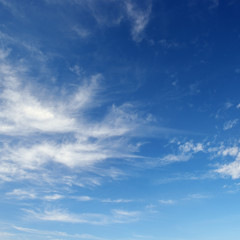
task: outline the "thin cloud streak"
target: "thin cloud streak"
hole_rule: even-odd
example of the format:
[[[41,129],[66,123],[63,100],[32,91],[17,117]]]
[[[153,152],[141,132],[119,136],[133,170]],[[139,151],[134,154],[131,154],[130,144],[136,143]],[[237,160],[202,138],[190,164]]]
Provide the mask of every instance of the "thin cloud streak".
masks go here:
[[[44,211],[36,211],[29,209],[24,209],[24,211],[29,219],[45,221],[61,222],[70,223],[88,224],[97,225],[106,225],[120,223],[126,223],[138,221],[140,216],[140,212],[138,211],[129,211],[117,209],[112,210],[112,214],[107,215],[103,214],[95,213],[89,213],[73,214],[63,209],[53,209],[49,210],[45,209]]]
[[[129,18],[132,26],[131,33],[132,37],[134,41],[139,42],[141,41],[143,37],[143,33],[150,19],[151,9],[152,7],[150,3],[147,8],[143,10],[140,9],[136,4],[129,0],[128,0],[125,2],[126,6],[126,11]]]
[[[105,240],[105,239],[89,234],[69,234],[65,232],[49,231],[43,231],[35,229],[22,227],[18,226],[14,226],[12,227],[20,232],[22,232],[30,234],[34,234],[34,236],[44,236],[61,237],[69,239],[70,238],[78,239],[95,240]]]
[[[140,158],[136,154],[143,145],[139,142],[134,145],[129,143],[133,137],[143,137],[150,136],[151,132],[148,127],[151,121],[148,116],[141,113],[130,103],[126,102],[121,105],[117,106],[113,104],[103,116],[98,121],[90,120],[92,111],[99,107],[99,103],[104,96],[102,83],[104,77],[100,74],[96,74],[82,80],[73,92],[62,95],[57,94],[46,89],[42,85],[36,84],[30,76],[29,71],[29,66],[25,63],[18,66],[10,61],[9,55],[11,51],[3,52],[0,66],[1,86],[2,90],[0,93],[1,109],[0,114],[0,133],[4,137],[2,141],[0,170],[0,179],[2,182],[27,180],[31,179],[49,183],[59,182],[69,184],[86,185],[80,181],[75,181],[78,177],[78,173],[84,171],[93,172],[102,177],[100,173],[105,171],[94,170],[95,165],[109,159],[117,159]],[[115,170],[111,168],[104,175],[114,178],[122,174],[120,170]],[[60,170],[63,166],[71,170],[71,176],[66,176],[62,178]],[[84,181],[94,185],[99,185],[100,181],[96,178],[83,178]],[[54,179],[51,171],[53,164],[55,167]],[[140,128],[142,132],[143,136],[137,136]]]

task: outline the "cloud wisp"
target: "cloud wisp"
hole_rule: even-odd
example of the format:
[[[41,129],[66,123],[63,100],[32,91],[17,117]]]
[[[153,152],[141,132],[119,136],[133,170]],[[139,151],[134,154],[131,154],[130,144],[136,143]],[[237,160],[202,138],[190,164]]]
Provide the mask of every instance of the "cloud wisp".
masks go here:
[[[77,239],[94,240],[104,240],[103,238],[99,237],[89,234],[70,234],[65,232],[53,231],[47,231],[35,229],[22,227],[18,226],[13,226],[13,230],[14,229],[18,231],[29,235],[33,235],[34,237],[38,236],[42,237],[44,236],[56,238],[54,237],[60,237],[66,239]]]
[[[150,19],[151,9],[152,7],[150,3],[147,8],[143,10],[138,7],[134,2],[130,1],[126,1],[126,11],[129,18],[132,26],[131,30],[131,34],[134,41],[139,42],[141,41],[143,37],[143,33]]]
[[[237,125],[238,121],[238,119],[233,119],[235,120],[230,120],[224,123],[223,130],[226,130],[224,131],[231,129]]]
[[[137,129],[148,125],[149,119],[138,111],[132,104],[127,102],[117,106],[113,104],[108,106],[103,106],[101,102],[104,97],[102,83],[104,77],[100,74],[96,74],[82,80],[73,92],[68,92],[63,89],[59,92],[51,91],[44,86],[36,82],[31,78],[26,64],[18,65],[12,63],[8,57],[10,51],[6,52],[2,55],[0,69],[1,84],[0,101],[1,106],[0,117],[0,133],[3,137],[1,141],[1,149],[0,180],[4,182],[32,179],[45,182],[57,182],[56,178],[60,177],[60,182],[64,182],[68,184],[73,184],[77,177],[77,172],[81,171],[99,172],[101,176],[106,175],[114,177],[122,173],[111,168],[106,173],[106,169],[100,173],[95,165],[109,159],[126,159],[130,154],[132,158],[142,145],[138,143],[134,144],[129,144],[129,140],[137,134]],[[92,117],[93,113],[98,107],[105,107],[105,110],[98,120]],[[63,177],[61,172],[62,167],[68,168],[72,173]],[[99,184],[98,180],[93,178],[89,179],[85,175],[85,180],[92,184]],[[56,171],[52,179],[52,171]],[[72,174],[76,171],[76,175]]]
[[[117,223],[127,223],[131,222],[136,221],[139,219],[141,213],[138,211],[129,211],[118,209],[113,209],[109,215],[97,213],[86,213],[76,214],[71,213],[64,209],[49,209],[51,210],[46,209],[43,211],[38,211],[26,209],[24,210],[27,215],[27,217],[35,220],[60,222],[69,223],[89,224],[98,225],[107,225]]]

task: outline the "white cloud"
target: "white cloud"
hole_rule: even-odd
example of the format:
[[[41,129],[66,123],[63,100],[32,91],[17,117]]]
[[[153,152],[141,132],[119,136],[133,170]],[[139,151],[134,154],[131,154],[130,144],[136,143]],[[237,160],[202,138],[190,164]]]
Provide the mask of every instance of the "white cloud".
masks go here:
[[[65,232],[53,231],[47,231],[35,229],[22,227],[17,226],[13,226],[13,228],[21,232],[32,234],[35,236],[39,236],[56,237],[60,237],[66,239],[64,238],[71,239],[78,239],[95,240],[104,240],[103,238],[97,237],[93,235],[89,234],[69,234]]]
[[[12,50],[8,48],[6,49],[0,49],[0,60],[4,59],[8,57],[11,51]]]
[[[185,142],[185,143],[179,146],[180,151],[185,152],[183,153],[192,152],[196,153],[204,150],[202,149],[204,148],[202,143],[193,144],[192,142]]]
[[[139,220],[140,214],[142,214],[138,211],[129,211],[118,209],[116,209],[112,211],[113,215],[112,220],[114,223],[119,223],[134,222],[138,220]]]
[[[210,198],[210,196],[198,193],[193,193],[195,194],[190,194],[185,198],[183,199],[186,200],[201,199],[205,199]]]
[[[52,92],[41,85],[34,83],[34,81],[28,74],[28,66],[23,64],[17,66],[6,59],[8,54],[2,54],[0,69],[1,84],[0,101],[1,105],[0,116],[0,132],[3,136],[1,149],[0,178],[1,181],[12,181],[24,179],[34,179],[39,181],[56,182],[65,182],[69,184],[74,184],[85,185],[80,181],[76,181],[77,175],[71,174],[73,176],[60,177],[56,171],[54,174],[56,178],[47,167],[51,164],[59,164],[66,167],[71,168],[74,172],[84,168],[93,171],[92,166],[109,158],[126,158],[132,152],[137,152],[142,144],[136,144],[133,148],[129,141],[137,132],[137,129],[149,123],[130,103],[125,103],[119,106],[113,105],[109,107],[105,114],[97,121],[92,118],[93,111],[98,107],[102,107],[101,103],[102,99],[101,95],[103,87],[100,84],[103,78],[100,73],[87,78],[83,79],[81,84],[72,92],[66,92],[60,93]],[[84,178],[82,180],[91,184],[99,184],[99,178]],[[107,176],[115,177],[121,173],[116,169],[110,168]],[[97,171],[100,175],[101,171]]]
[[[234,179],[236,179],[240,178],[240,154],[237,147],[232,147],[227,149],[222,153],[224,156],[229,155],[233,157],[235,157],[235,159],[233,162],[226,164],[221,165],[214,171],[221,174],[222,175],[226,176],[230,176]]]
[[[4,232],[0,231],[0,237],[5,240],[6,238],[6,240],[10,238],[7,237],[14,237],[15,239],[15,234],[8,232]]]
[[[73,131],[75,127],[75,121],[72,117],[68,117],[63,108],[64,106],[60,106],[50,101],[49,96],[44,100],[40,99],[32,93],[29,86],[22,86],[26,83],[20,78],[24,73],[22,69],[18,67],[4,64],[0,66],[1,86],[3,90],[0,94],[1,107],[0,118],[1,127],[0,128],[0,133],[7,135],[15,134],[16,135],[25,135],[34,132],[60,132]],[[76,98],[74,104],[79,104]],[[38,89],[34,89],[35,92]]]
[[[155,237],[147,235],[133,234],[133,238],[136,239],[134,238],[141,239],[149,239],[147,240],[151,239],[155,239]]]
[[[35,192],[31,191],[28,191],[20,189],[15,189],[12,191],[5,194],[9,197],[13,197],[19,199],[35,199],[37,197]]]
[[[167,164],[177,162],[188,161],[191,157],[191,155],[189,154],[187,155],[183,154],[177,155],[173,154],[169,154],[167,155],[161,159],[162,162]]]
[[[104,215],[98,214],[81,214],[83,215],[71,214],[69,213],[65,210],[59,209],[55,209],[53,210],[46,210],[43,212],[36,212],[32,210],[25,210],[26,214],[27,212],[31,218],[37,219],[45,221],[67,222],[72,223],[86,223],[97,224],[101,224],[105,223],[106,219],[105,219]]]
[[[88,37],[91,33],[90,32],[90,31],[82,27],[76,26],[75,25],[72,29],[79,37],[84,38]]]
[[[43,212],[26,209],[24,211],[26,212],[29,218],[37,220],[48,221],[60,222],[71,223],[90,224],[97,225],[103,225],[117,223],[125,223],[139,220],[140,212],[136,211],[129,211],[116,209],[112,210],[112,214],[107,215],[98,213],[88,213],[74,214],[70,213],[66,210],[62,209],[56,209],[46,210],[46,208]]]
[[[232,177],[233,179],[237,179],[240,178],[240,161],[235,161],[229,164],[225,164],[219,167],[219,168],[215,170],[216,172],[221,174],[224,175],[228,175]]]
[[[175,152],[176,153],[171,153],[164,156],[165,157],[160,158],[158,162],[161,164],[169,164],[177,162],[185,162],[193,158],[194,154],[197,154],[198,152],[202,152],[206,151],[203,149],[205,148],[204,143],[195,143],[192,141],[187,141],[183,143],[182,142],[177,140],[178,139],[172,139],[170,142],[171,145],[174,144],[176,149]]]
[[[239,148],[236,146],[232,147],[228,147],[223,149],[219,151],[219,155],[220,154],[223,156],[229,156],[227,155],[232,156],[236,156],[238,154]]]
[[[118,216],[138,216],[139,214],[139,212],[135,211],[128,211],[116,209],[112,211],[114,212],[113,213],[117,215]]]
[[[158,202],[161,204],[168,205],[172,205],[176,203],[176,201],[169,199],[167,200],[159,200]]]
[[[14,189],[13,191],[5,193],[8,198],[13,198],[21,200],[23,200],[30,199],[28,200],[35,199],[40,199],[49,201],[53,201],[65,198],[65,196],[64,195],[56,194],[48,195],[44,195],[42,194],[40,189],[35,188],[35,190],[30,190],[18,189]]]
[[[102,202],[107,203],[126,203],[131,202],[134,200],[126,199],[105,199],[101,200]]]
[[[215,158],[221,156],[224,160],[225,163],[227,161],[224,159],[233,158],[233,160],[232,162],[223,164],[217,163],[217,168],[213,171],[216,173],[218,173],[223,176],[230,176],[234,179],[240,178],[240,155],[239,148],[235,142],[233,146],[225,146],[222,142],[221,146],[210,149],[212,153],[213,152],[216,153]]]
[[[133,40],[137,42],[141,41],[143,37],[143,33],[149,21],[151,12],[151,5],[149,4],[147,8],[143,10],[141,9],[135,4],[132,1],[128,0],[126,2],[126,10],[129,18],[131,22],[132,27],[131,32]]]
[[[65,196],[58,194],[53,194],[55,195],[50,195],[44,196],[44,199],[49,201],[53,201],[61,199],[65,198],[63,197]]]
[[[230,120],[224,123],[223,130],[228,130],[236,126],[238,122],[238,119],[233,119],[235,120]]]
[[[130,21],[131,27],[131,33],[133,41],[140,42],[143,38],[143,34],[146,27],[149,22],[150,18],[152,5],[151,6],[151,1],[147,1],[145,8],[139,6],[139,2],[130,0],[117,1],[113,0],[113,1],[104,0],[100,2],[97,0],[86,1],[70,0],[65,1],[61,0],[44,0],[49,4],[73,4],[78,7],[83,8],[88,10],[90,15],[94,18],[96,22],[98,27],[102,28],[103,27],[110,27],[119,26],[122,21],[126,20]],[[78,35],[82,38],[88,37],[91,33],[91,31],[81,26],[75,26],[71,29]],[[110,14],[110,10],[114,12],[113,14]]]
[[[90,197],[88,196],[75,196],[71,198],[75,199],[79,201],[84,201],[82,202],[86,201],[89,201],[94,200]]]

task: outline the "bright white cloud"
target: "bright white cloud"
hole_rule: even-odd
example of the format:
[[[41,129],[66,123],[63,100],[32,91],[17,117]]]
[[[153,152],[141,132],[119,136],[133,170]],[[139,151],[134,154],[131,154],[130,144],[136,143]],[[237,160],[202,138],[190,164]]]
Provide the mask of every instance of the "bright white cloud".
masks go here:
[[[236,179],[240,177],[240,154],[238,145],[235,142],[233,146],[226,146],[222,143],[219,147],[210,148],[210,152],[216,153],[213,157],[215,158],[221,156],[224,160],[225,163],[226,161],[226,159],[234,159],[229,163],[222,164],[218,163],[217,165],[217,168],[213,171],[223,176],[230,176],[234,179]]]
[[[236,146],[232,147],[229,147],[225,148],[220,151],[219,150],[219,154],[221,154],[222,156],[226,156],[230,155],[228,156],[233,156],[233,157],[237,155],[239,150],[240,149]]]
[[[240,178],[240,161],[238,160],[239,161],[235,161],[229,164],[225,164],[221,166],[217,169],[215,170],[216,172],[226,176],[230,176],[234,179],[236,179]]]
[[[103,77],[99,74],[83,79],[74,92],[59,94],[53,93],[42,86],[35,83],[28,74],[28,66],[24,64],[17,66],[8,60],[8,53],[2,55],[0,70],[1,84],[0,101],[1,105],[0,116],[0,133],[6,137],[1,141],[2,147],[1,146],[0,181],[12,181],[24,179],[39,179],[39,181],[54,182],[58,182],[57,177],[61,178],[60,182],[65,182],[71,184],[75,184],[77,175],[60,177],[56,171],[54,179],[51,170],[46,168],[51,164],[58,164],[70,168],[74,171],[84,168],[93,171],[92,165],[110,158],[124,158],[128,156],[130,152],[137,152],[141,145],[137,143],[133,149],[129,141],[139,127],[149,123],[144,116],[141,116],[131,103],[125,103],[119,106],[114,105],[96,122],[91,116],[91,111],[100,106],[101,106],[101,92],[104,87],[99,87]],[[109,176],[114,177],[121,173],[113,169],[109,169]],[[84,181],[93,184],[99,184],[99,180],[94,178],[89,179]],[[79,185],[85,185],[80,181]]]
[[[65,109],[58,109],[62,106],[56,106],[56,101],[55,104],[45,100],[38,99],[31,91],[28,87],[24,86],[23,87],[24,83],[20,76],[22,71],[16,67],[13,67],[9,65],[1,65],[0,68],[1,85],[3,90],[0,94],[1,107],[0,118],[0,133],[7,135],[25,135],[34,132],[61,132],[72,131],[75,127],[75,123],[73,118],[69,117],[61,111]],[[45,98],[50,100],[48,96]]]

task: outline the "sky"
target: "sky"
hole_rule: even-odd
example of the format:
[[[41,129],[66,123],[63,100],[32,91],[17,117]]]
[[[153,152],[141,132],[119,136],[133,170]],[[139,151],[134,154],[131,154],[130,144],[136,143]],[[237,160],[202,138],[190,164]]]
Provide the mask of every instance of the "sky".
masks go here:
[[[240,200],[240,100],[239,96],[240,82],[240,2],[235,0],[22,0],[0,0],[0,197],[0,240],[7,240],[213,240],[239,240]]]

